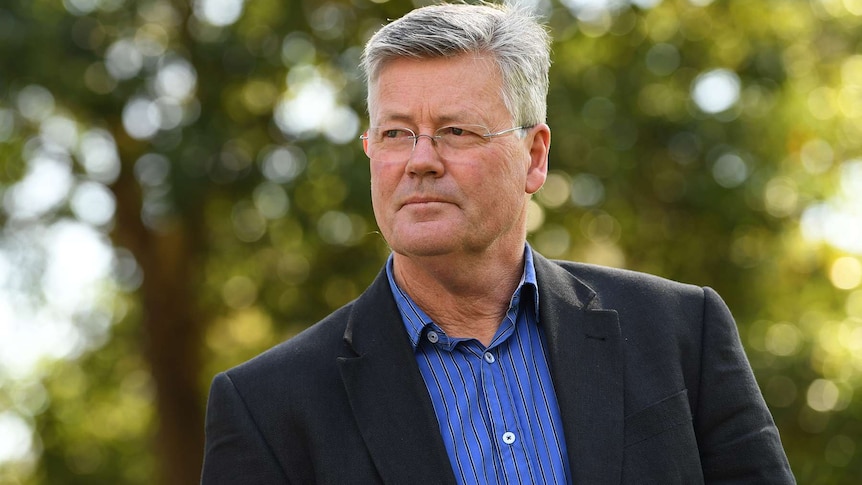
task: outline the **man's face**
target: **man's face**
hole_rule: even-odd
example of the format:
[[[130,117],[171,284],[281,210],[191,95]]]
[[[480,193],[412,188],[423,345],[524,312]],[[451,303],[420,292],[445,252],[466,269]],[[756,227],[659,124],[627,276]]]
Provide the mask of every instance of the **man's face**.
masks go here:
[[[365,145],[370,157],[372,202],[376,219],[386,241],[396,253],[409,256],[431,256],[456,253],[477,254],[496,248],[507,250],[523,246],[525,234],[526,204],[530,195],[544,183],[549,135],[546,125],[539,125],[522,138],[517,132],[489,139],[467,149],[449,150],[435,145],[429,137],[420,137],[412,152],[396,158],[382,156],[374,150],[374,137]],[[431,135],[441,128],[462,125],[483,126],[482,134],[513,128],[513,121],[501,98],[501,78],[498,67],[490,58],[472,55],[463,55],[455,58],[417,59],[397,59],[386,63],[370,86],[369,106],[371,130],[405,128],[417,134]]]

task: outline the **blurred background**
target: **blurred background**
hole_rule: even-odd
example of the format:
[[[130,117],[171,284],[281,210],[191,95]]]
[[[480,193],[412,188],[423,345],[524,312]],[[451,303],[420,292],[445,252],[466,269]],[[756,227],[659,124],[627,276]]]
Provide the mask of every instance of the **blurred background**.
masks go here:
[[[357,138],[366,126],[363,83],[357,66],[363,42],[382,24],[425,2],[397,0],[3,0],[0,15],[0,484],[188,484],[198,482],[206,395],[211,376],[291,336],[358,295],[377,273],[389,252],[376,231],[370,205],[368,167]],[[546,256],[629,268],[718,289],[735,314],[745,346],[800,483],[858,484],[862,469],[862,289],[862,0],[535,0],[528,3],[547,19],[554,38],[549,117],[553,135],[550,178],[530,205],[530,242]]]

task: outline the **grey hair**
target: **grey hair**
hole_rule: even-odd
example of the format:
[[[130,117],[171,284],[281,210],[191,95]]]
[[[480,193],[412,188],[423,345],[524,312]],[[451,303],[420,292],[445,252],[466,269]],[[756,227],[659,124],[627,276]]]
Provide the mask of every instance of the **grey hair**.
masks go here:
[[[466,53],[490,54],[500,69],[502,80],[502,100],[517,125],[529,125],[545,122],[547,109],[548,73],[550,62],[550,36],[545,28],[532,13],[521,6],[504,6],[484,3],[480,5],[458,4],[439,4],[419,8],[384,26],[371,37],[364,49],[361,66],[370,89],[386,62],[398,58],[433,58],[457,56]]]

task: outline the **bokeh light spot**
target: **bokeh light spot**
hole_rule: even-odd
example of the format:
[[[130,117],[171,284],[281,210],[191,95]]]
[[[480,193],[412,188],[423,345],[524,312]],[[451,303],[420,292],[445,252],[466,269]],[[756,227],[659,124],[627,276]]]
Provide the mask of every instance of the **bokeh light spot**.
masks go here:
[[[804,144],[800,152],[800,159],[806,171],[814,175],[823,173],[829,169],[832,165],[834,160],[834,151],[831,145],[823,139],[813,139]]]
[[[256,187],[253,194],[253,199],[255,205],[262,215],[268,219],[277,219],[284,216],[287,212],[289,207],[289,200],[285,191],[280,185],[269,182],[264,182]]]
[[[278,92],[275,86],[268,82],[260,80],[251,80],[242,87],[241,97],[243,104],[251,113],[259,115],[268,112],[278,97]]]
[[[770,180],[767,184],[764,191],[764,200],[766,209],[769,214],[775,217],[786,217],[795,213],[798,204],[799,196],[797,185],[792,179],[785,177],[777,177]]]
[[[18,415],[10,411],[5,411],[0,414],[0,465],[10,462],[25,460],[32,451],[32,432],[28,424]]]
[[[862,0],[842,0],[843,5],[846,10],[852,14],[856,16],[862,16]]]
[[[226,305],[232,308],[237,309],[246,308],[254,304],[257,298],[258,287],[249,277],[240,275],[241,276],[234,276],[227,280],[222,287],[222,298]]]
[[[726,153],[719,157],[715,162],[712,170],[713,176],[717,183],[723,187],[728,188],[733,188],[742,184],[748,178],[748,167],[745,161],[739,155],[732,153]]]
[[[116,206],[115,198],[112,192],[105,186],[97,182],[87,181],[79,184],[75,190],[70,200],[70,206],[73,212],[78,219],[94,226],[103,226],[109,223],[113,218]]]
[[[136,44],[132,40],[126,39],[120,39],[110,46],[107,51],[105,57],[105,65],[109,74],[116,80],[122,80],[129,79],[137,75],[143,66],[143,56]]]
[[[85,15],[94,11],[99,6],[100,0],[63,0],[63,4],[68,12],[74,15]]]
[[[170,173],[170,162],[164,155],[153,153],[148,153],[141,156],[134,164],[134,173],[136,178],[141,185],[147,187],[155,187],[165,183]]]
[[[3,201],[6,211],[13,219],[30,219],[38,217],[56,208],[64,202],[73,184],[73,177],[71,171],[71,164],[66,155],[43,150],[41,150],[28,162],[28,170],[24,178],[10,188],[5,192]]]
[[[807,100],[807,105],[810,113],[816,118],[820,120],[829,120],[835,117],[837,113],[837,109],[834,90],[826,86],[821,86],[812,90],[809,94]]]
[[[697,106],[705,113],[714,114],[728,110],[739,101],[741,89],[741,82],[736,73],[726,69],[715,69],[699,75],[693,82],[691,96]]]
[[[781,356],[788,356],[796,354],[799,350],[801,345],[802,335],[799,329],[795,326],[789,323],[782,322],[771,325],[767,331],[765,339],[765,346],[768,351],[774,355]]]
[[[617,219],[605,212],[601,211],[595,211],[586,214],[582,217],[580,226],[582,232],[586,238],[593,242],[602,244],[609,243],[614,243],[619,240],[621,233],[621,227]]]
[[[303,137],[311,136],[316,133],[322,133],[333,143],[344,144],[355,140],[359,133],[360,119],[352,109],[337,103],[338,90],[333,83],[308,66],[298,66],[290,71],[288,78],[289,90],[276,105],[273,116],[277,126],[287,135]]]
[[[292,33],[286,36],[282,44],[282,59],[285,65],[290,66],[298,64],[311,64],[316,56],[316,49],[313,43],[302,33]]]
[[[302,150],[294,146],[280,147],[269,147],[261,152],[260,162],[262,174],[271,181],[277,183],[286,183],[292,181],[305,169],[306,163],[306,157]]]
[[[39,122],[45,119],[53,113],[55,105],[54,96],[44,87],[37,85],[28,85],[19,92],[16,99],[18,109],[23,117],[33,122]]]
[[[135,139],[148,139],[153,137],[161,128],[162,118],[161,112],[155,102],[145,98],[137,97],[131,99],[125,106],[123,110],[122,117],[123,126],[128,134]]]
[[[196,17],[212,25],[219,27],[224,27],[233,24],[239,19],[242,14],[244,5],[244,0],[196,0],[194,4],[194,13]]]
[[[835,260],[831,266],[829,277],[832,283],[836,288],[844,290],[854,289],[862,284],[862,263],[859,259],[849,256],[844,256]]]
[[[543,226],[545,218],[544,208],[538,203],[532,199],[528,201],[527,210],[527,230],[529,233],[533,233]]]
[[[816,411],[825,412],[833,410],[838,403],[840,396],[840,391],[837,385],[829,379],[816,379],[810,385],[807,391],[807,403],[810,408]]]
[[[851,463],[856,450],[856,443],[854,439],[843,434],[839,434],[832,437],[829,441],[824,451],[824,457],[827,463],[836,467],[845,467]],[[862,8],[860,8],[860,14],[862,14]]]
[[[79,140],[78,127],[75,121],[64,116],[53,115],[46,119],[41,123],[40,130],[40,134],[45,141],[55,144],[61,147],[65,150],[70,151],[76,146]]]
[[[106,184],[112,184],[120,174],[120,162],[116,144],[112,136],[107,131],[99,129],[93,129],[86,132],[81,138],[78,150],[80,162],[91,179]]]
[[[351,240],[352,234],[352,226],[351,221],[348,215],[339,211],[328,211],[319,218],[317,226],[319,235],[324,242],[335,245],[345,245]]]
[[[240,241],[247,242],[254,242],[259,240],[266,233],[267,227],[267,220],[252,203],[245,201],[241,201],[234,206],[231,217],[233,224],[235,234]]]
[[[307,258],[299,254],[291,253],[285,253],[279,260],[276,270],[278,275],[283,282],[290,284],[301,284],[306,280],[311,270],[311,265]]]
[[[571,199],[577,206],[584,207],[593,207],[599,205],[604,199],[604,186],[598,177],[590,174],[579,174],[572,179]]]
[[[552,172],[549,173],[543,186],[536,196],[539,202],[544,206],[550,208],[556,208],[561,206],[567,202],[571,195],[571,181],[567,174],[563,172]]]
[[[155,87],[156,91],[159,95],[172,98],[177,101],[181,102],[191,97],[194,92],[197,81],[197,75],[194,68],[187,60],[178,57],[174,57],[170,59],[162,62],[156,75],[155,82]]]
[[[87,87],[93,92],[97,94],[107,94],[114,90],[117,85],[117,81],[108,71],[105,64],[101,62],[93,62],[86,70],[84,74],[84,81]]]
[[[645,59],[647,67],[652,73],[658,76],[666,76],[676,71],[680,64],[680,54],[678,49],[673,44],[665,43],[658,43],[651,47],[647,53]]]
[[[546,224],[534,237],[534,243],[537,250],[548,257],[557,258],[564,256],[569,249],[571,242],[571,236],[569,232],[565,227],[555,224]]]

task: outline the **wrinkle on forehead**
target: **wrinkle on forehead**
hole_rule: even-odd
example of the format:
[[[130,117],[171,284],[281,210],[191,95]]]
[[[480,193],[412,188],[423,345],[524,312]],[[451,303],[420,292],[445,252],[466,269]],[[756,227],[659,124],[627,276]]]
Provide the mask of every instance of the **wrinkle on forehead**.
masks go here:
[[[502,97],[502,74],[494,57],[484,52],[471,52],[448,58],[431,58],[423,59],[403,58],[391,59],[381,66],[375,79],[369,82],[368,93],[368,111],[373,125],[385,122],[399,122],[415,126],[421,122],[443,125],[450,123],[477,124],[493,130],[496,126],[487,126],[494,118],[499,125],[501,115],[511,119]],[[415,85],[434,77],[436,68],[459,68],[462,72],[453,80],[452,72],[446,69],[440,69],[440,84],[429,87],[432,92],[420,91],[416,92]],[[386,92],[386,103],[378,103],[380,92]],[[457,88],[471,84],[472,92]],[[438,97],[423,104],[423,99],[427,93],[428,98]],[[440,98],[450,98],[452,103],[441,103]],[[440,90],[452,89],[442,97]],[[478,78],[493,82],[475,82]],[[418,81],[408,79],[421,75]],[[394,66],[402,71],[389,71]],[[421,113],[415,111],[421,105]],[[402,103],[399,97],[405,98]],[[464,61],[470,61],[466,66]]]

